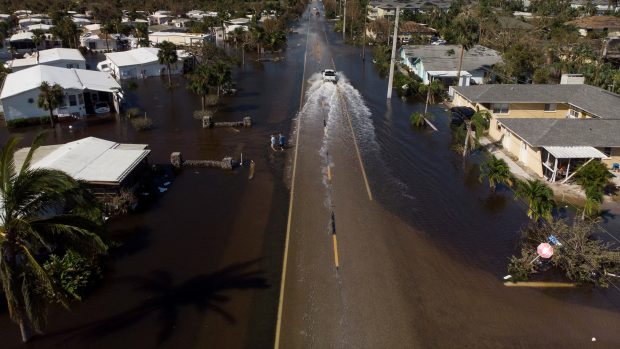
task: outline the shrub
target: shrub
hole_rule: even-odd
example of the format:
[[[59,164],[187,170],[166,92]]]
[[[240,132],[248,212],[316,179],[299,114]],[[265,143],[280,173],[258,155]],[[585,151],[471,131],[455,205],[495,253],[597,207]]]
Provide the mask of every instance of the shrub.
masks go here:
[[[145,116],[144,117],[134,118],[131,119],[131,122],[134,128],[138,131],[143,131],[148,130],[152,128],[153,124],[151,119]]]
[[[50,117],[48,116],[44,116],[40,117],[24,118],[20,118],[9,120],[7,120],[6,123],[9,128],[14,128],[30,126],[49,124]]]
[[[57,284],[69,297],[80,300],[96,282],[100,280],[102,276],[102,272],[99,258],[89,259],[73,251],[69,250],[61,256],[54,254],[50,255],[49,260],[44,263],[44,268],[52,278],[53,282]]]
[[[132,118],[138,115],[140,112],[139,108],[134,108],[136,107],[127,109],[126,114],[126,115],[128,118]]]

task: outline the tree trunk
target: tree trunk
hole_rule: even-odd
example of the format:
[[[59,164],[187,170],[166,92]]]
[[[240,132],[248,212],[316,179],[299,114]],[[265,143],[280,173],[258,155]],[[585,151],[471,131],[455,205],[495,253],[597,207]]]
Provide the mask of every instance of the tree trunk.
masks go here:
[[[460,86],[460,81],[462,65],[464,54],[465,49],[464,45],[461,45],[461,51],[459,63],[457,75],[457,80],[456,85],[459,86]]]
[[[201,97],[201,103],[202,109],[204,112],[205,108],[205,97],[203,94]]]
[[[466,156],[468,147],[469,140],[470,134],[470,127],[468,123],[467,125],[465,139],[463,154],[463,157]]]
[[[55,126],[54,119],[53,110],[50,106],[49,110],[50,114],[50,119],[51,127],[54,128]]]
[[[168,78],[169,86],[172,86],[171,81],[171,66],[169,63],[167,66],[168,74]]]
[[[218,85],[217,88],[217,95],[219,101],[220,93],[220,85]]]
[[[19,324],[22,340],[25,344],[26,343],[32,338],[32,329],[30,325],[25,321],[21,320]]]

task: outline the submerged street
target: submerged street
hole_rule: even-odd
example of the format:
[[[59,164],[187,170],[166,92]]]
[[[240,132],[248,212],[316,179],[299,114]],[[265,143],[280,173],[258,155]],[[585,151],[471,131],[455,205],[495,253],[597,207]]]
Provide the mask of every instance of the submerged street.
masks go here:
[[[474,164],[459,164],[456,156],[450,153],[445,122],[437,134],[409,129],[401,103],[388,101],[386,106],[378,102],[385,97],[386,86],[366,78],[368,66],[353,54],[343,54],[348,48],[334,43],[337,39],[324,19],[311,16],[307,38],[305,95],[298,119],[298,140],[293,170],[293,187],[279,322],[276,332],[276,348],[315,347],[319,348],[430,347],[584,347],[596,336],[598,345],[609,347],[620,346],[618,296],[615,290],[593,291],[589,296],[574,290],[510,289],[500,281],[510,249],[517,239],[519,224],[525,224],[522,208],[507,195],[486,198],[476,190],[478,173],[472,173]],[[323,83],[315,72],[334,67],[341,74],[338,84]]]
[[[492,193],[479,179],[478,163],[483,154],[476,153],[465,159],[453,152],[447,114],[441,105],[430,106],[437,132],[410,128],[409,115],[425,106],[396,97],[386,100],[387,81],[374,70],[369,47],[362,62],[361,48],[343,44],[341,33],[335,33],[329,21],[310,14],[315,1],[295,26],[280,62],[256,62],[256,56],[234,71],[238,94],[224,97],[216,121],[237,121],[252,115],[252,129],[204,129],[192,113],[200,108],[200,98],[187,90],[185,77],[174,78],[175,88],[169,91],[159,78],[136,80],[137,88],[126,92],[130,107],[138,107],[154,120],[154,130],[137,132],[125,117],[75,130],[60,124],[45,142],[55,144],[90,136],[128,143],[149,144],[149,163],[168,166],[171,152],[180,151],[186,159],[218,159],[243,155],[244,165],[230,172],[192,167],[168,174],[172,185],[153,204],[127,216],[111,219],[106,226],[111,239],[117,242],[101,285],[81,303],[72,303],[70,312],[58,307],[51,308],[47,332],[26,345],[33,348],[273,348],[361,348],[443,348],[620,347],[620,292],[611,288],[507,288],[502,281],[510,255],[516,252],[521,230],[528,222],[524,207],[507,192]],[[23,348],[17,327],[8,319],[7,308],[0,308],[0,333],[4,348]],[[285,151],[272,151],[268,136],[280,132],[288,136],[289,146]],[[337,84],[322,82],[320,71],[335,68],[339,77]],[[39,128],[11,129],[29,143]],[[614,233],[620,226],[612,211],[604,225]],[[256,163],[254,178],[249,180],[249,160]],[[0,138],[5,142],[10,132],[2,128]]]

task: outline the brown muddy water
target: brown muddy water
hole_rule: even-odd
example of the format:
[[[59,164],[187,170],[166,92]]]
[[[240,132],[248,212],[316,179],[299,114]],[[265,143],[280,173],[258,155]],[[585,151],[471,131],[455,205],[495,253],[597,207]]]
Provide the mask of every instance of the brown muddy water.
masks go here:
[[[184,77],[174,78],[176,87],[169,91],[158,78],[137,81],[138,88],[127,93],[129,104],[146,112],[156,125],[152,131],[136,132],[125,117],[71,131],[66,125],[60,126],[48,137],[47,143],[59,143],[90,136],[131,143],[148,143],[152,151],[148,161],[154,164],[168,164],[171,151],[181,151],[185,159],[220,159],[228,155],[256,162],[255,178],[249,181],[247,165],[230,172],[207,169],[185,169],[177,174],[169,190],[144,211],[111,220],[108,224],[109,235],[122,245],[112,253],[103,284],[85,302],[72,304],[70,311],[52,309],[45,335],[29,343],[27,347],[102,348],[116,347],[139,348],[266,348],[272,346],[278,297],[284,234],[286,226],[288,199],[285,152],[274,153],[269,147],[269,134],[275,132],[291,133],[290,127],[299,105],[305,38],[303,34],[292,34],[283,62],[248,62],[235,72],[238,94],[225,98],[216,120],[230,121],[252,116],[256,125],[251,129],[201,129],[201,122],[192,117],[192,112],[199,107],[199,98],[186,90]],[[407,117],[424,106],[395,97],[390,102],[385,97],[387,82],[376,73],[369,57],[362,63],[359,49],[340,44],[337,35],[328,32],[335,62],[362,97],[369,112],[369,119],[353,121],[376,200],[463,264],[497,275],[498,283],[505,272],[507,259],[516,249],[520,229],[528,222],[523,207],[506,192],[492,193],[478,179],[477,163],[483,156],[477,153],[465,161],[450,150],[450,134],[445,111],[440,106],[432,106],[439,132],[418,131],[410,128]],[[580,288],[573,290],[533,290],[510,296],[513,300],[521,297],[526,308],[529,292],[544,293],[551,301],[573,306],[600,308],[617,314],[620,310],[620,291]],[[17,326],[10,322],[5,308],[0,308],[0,333],[4,348],[22,347]],[[614,211],[606,216],[605,226],[616,236],[620,225]],[[10,132],[24,136],[24,146],[38,130],[20,129]],[[10,133],[2,128],[0,140],[4,141]],[[297,30],[304,34],[305,21]],[[472,300],[485,295],[470,294]],[[545,335],[542,327],[540,332],[527,335]]]

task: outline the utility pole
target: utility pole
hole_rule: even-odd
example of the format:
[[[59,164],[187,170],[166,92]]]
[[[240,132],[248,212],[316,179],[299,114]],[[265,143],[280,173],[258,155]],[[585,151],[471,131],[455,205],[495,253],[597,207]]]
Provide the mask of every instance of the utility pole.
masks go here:
[[[393,36],[392,47],[389,76],[387,96],[388,99],[391,99],[393,86],[393,81],[394,69],[396,58],[396,45],[397,41],[398,29],[399,14],[400,10],[399,7],[396,7],[395,23]]]
[[[346,0],[344,0],[344,8],[343,25],[343,41],[346,40]]]

